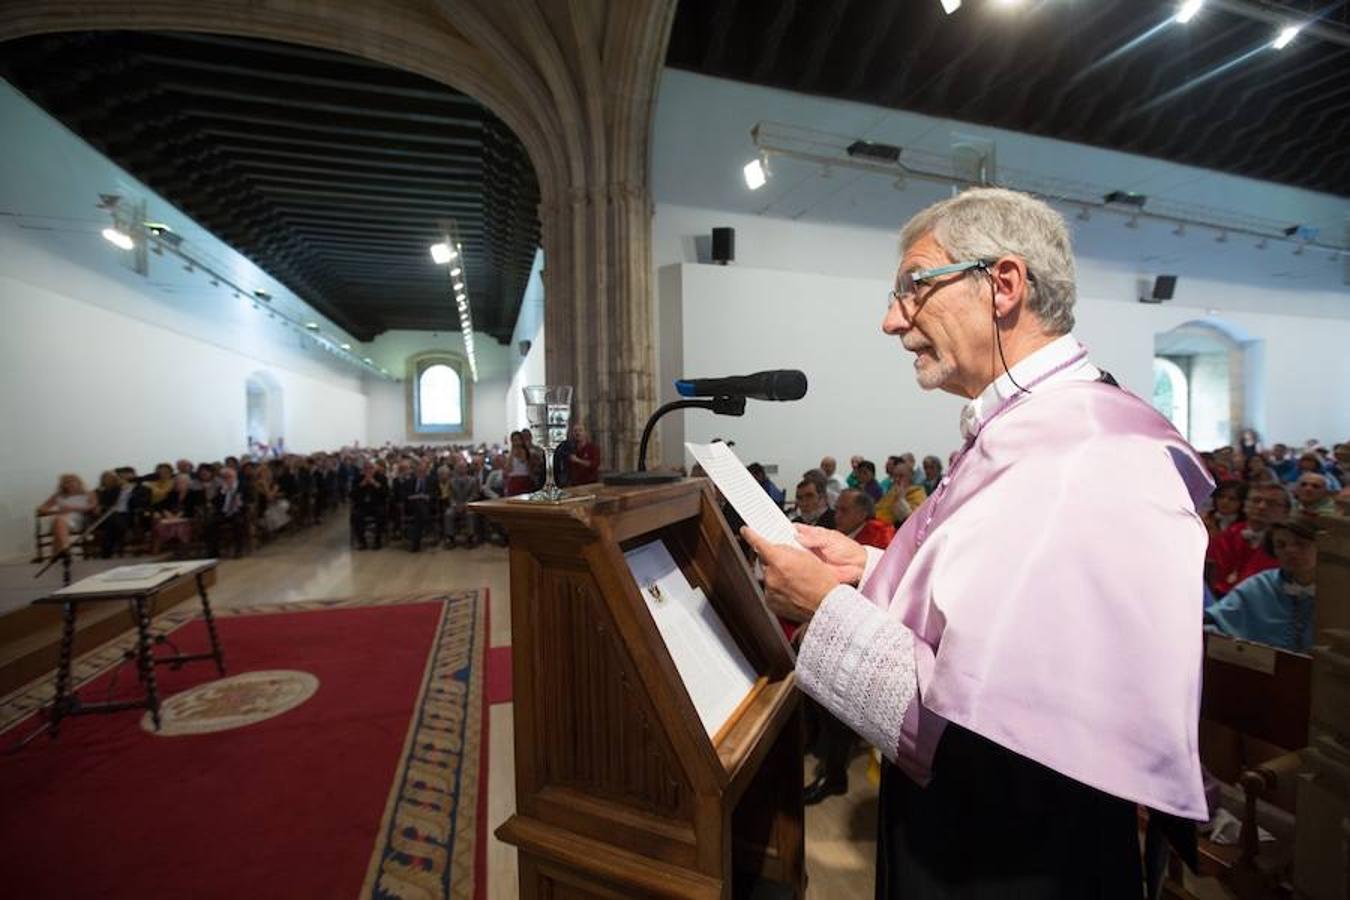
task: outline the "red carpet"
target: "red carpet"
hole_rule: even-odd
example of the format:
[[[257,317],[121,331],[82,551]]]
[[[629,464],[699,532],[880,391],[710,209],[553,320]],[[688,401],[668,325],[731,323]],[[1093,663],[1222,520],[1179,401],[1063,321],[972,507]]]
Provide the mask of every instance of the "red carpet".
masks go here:
[[[513,702],[512,648],[508,646],[488,648],[486,659],[486,687],[487,703],[491,705]]]
[[[485,591],[371,606],[334,603],[303,611],[244,611],[218,619],[229,676],[261,670],[294,670],[315,676],[318,691],[298,706],[264,721],[213,733],[161,736],[142,731],[139,711],[66,719],[57,742],[41,737],[21,752],[0,757],[0,864],[6,896],[23,897],[327,898],[331,897],[472,896],[475,868],[483,873],[485,774],[482,677],[487,596]],[[162,698],[215,679],[211,663],[197,662],[176,672],[158,667]],[[186,653],[207,647],[205,628],[194,620],[170,634]],[[106,697],[110,672],[81,687],[84,700]],[[135,687],[134,669],[120,671],[118,694]],[[6,744],[31,722],[5,734]]]

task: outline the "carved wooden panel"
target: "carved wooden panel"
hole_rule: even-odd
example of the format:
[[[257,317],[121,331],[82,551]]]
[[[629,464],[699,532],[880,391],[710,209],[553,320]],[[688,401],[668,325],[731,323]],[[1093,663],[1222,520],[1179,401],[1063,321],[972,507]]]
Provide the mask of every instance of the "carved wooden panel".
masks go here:
[[[537,622],[535,667],[542,676],[532,680],[538,692],[535,699],[536,769],[540,787],[570,787],[596,797],[620,802],[663,817],[688,820],[691,816],[688,785],[644,696],[631,664],[621,656],[623,644],[612,632],[613,627],[595,584],[587,576],[551,573],[543,576],[534,615]]]

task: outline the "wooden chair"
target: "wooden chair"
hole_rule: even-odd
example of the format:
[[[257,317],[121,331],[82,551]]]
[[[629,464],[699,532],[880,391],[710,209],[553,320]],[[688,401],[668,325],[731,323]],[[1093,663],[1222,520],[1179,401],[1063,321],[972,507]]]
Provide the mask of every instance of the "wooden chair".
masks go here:
[[[1308,743],[1312,657],[1214,634],[1207,634],[1200,728],[1200,760],[1211,774],[1241,791],[1242,836],[1237,845],[1219,845],[1203,837],[1198,840],[1198,875],[1218,878],[1241,899],[1280,896],[1279,887],[1293,861],[1292,832],[1265,846],[1259,841],[1258,815],[1267,803],[1293,817],[1295,776],[1301,767],[1299,753]],[[1180,861],[1173,855],[1162,888],[1164,897],[1192,898],[1184,887]]]
[[[35,513],[35,555],[31,561],[38,564],[51,558],[54,539],[50,529],[44,529],[44,521],[53,517],[59,513]],[[71,546],[82,558],[89,559],[98,556],[98,547],[94,532],[87,526],[96,516],[86,515],[86,528],[70,531]]]

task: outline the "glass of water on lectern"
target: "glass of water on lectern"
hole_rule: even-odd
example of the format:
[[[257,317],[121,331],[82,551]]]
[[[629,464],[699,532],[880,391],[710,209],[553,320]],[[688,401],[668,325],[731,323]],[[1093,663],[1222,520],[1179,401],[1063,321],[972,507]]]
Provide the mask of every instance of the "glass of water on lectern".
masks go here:
[[[567,439],[570,420],[571,403],[573,388],[569,385],[531,385],[523,388],[526,415],[531,430],[533,441],[545,451],[546,481],[543,488],[531,495],[531,499],[543,501],[557,501],[563,498],[563,491],[556,486],[553,467],[554,450]]]

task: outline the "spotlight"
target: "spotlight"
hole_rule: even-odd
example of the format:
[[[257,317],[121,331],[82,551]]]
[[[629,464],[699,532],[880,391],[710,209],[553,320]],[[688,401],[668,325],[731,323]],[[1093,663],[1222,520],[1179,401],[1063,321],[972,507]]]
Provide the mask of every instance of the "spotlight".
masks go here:
[[[1283,229],[1284,236],[1301,241],[1308,242],[1315,241],[1319,233],[1319,229],[1313,226],[1301,225],[1295,225]]]
[[[1147,203],[1147,196],[1135,192],[1115,190],[1109,193],[1104,196],[1104,203],[1115,203],[1123,205],[1136,207],[1141,209]]]
[[[105,239],[119,248],[125,250],[131,250],[135,245],[134,240],[126,233],[115,227],[108,227],[102,230],[102,235]]]
[[[317,332],[320,327],[318,323],[314,322],[308,322],[305,324],[305,328],[310,331]]]
[[[761,159],[755,159],[745,165],[742,172],[747,186],[750,190],[758,190],[766,183],[768,175],[767,169]]]
[[[342,350],[347,351],[351,351],[351,344],[343,342],[339,345]]]
[[[944,12],[949,15],[953,13],[961,7],[962,0],[940,0]]]
[[[1301,29],[1301,26],[1291,25],[1283,28],[1279,33],[1271,45],[1273,49],[1280,50],[1287,46],[1297,35]]]
[[[256,289],[251,293],[257,298],[264,301],[270,301],[272,299],[270,293],[262,289]]]
[[[367,364],[373,365],[373,359],[369,357],[365,357],[364,356],[363,361]]]
[[[1182,24],[1189,22],[1200,10],[1204,4],[1204,0],[1184,0],[1174,18],[1175,22]]]
[[[430,245],[430,251],[433,261],[437,264],[446,264],[458,256],[458,253],[446,241]]]
[[[453,283],[453,287],[456,292],[460,292],[464,290],[464,286],[462,282],[457,281]]]

